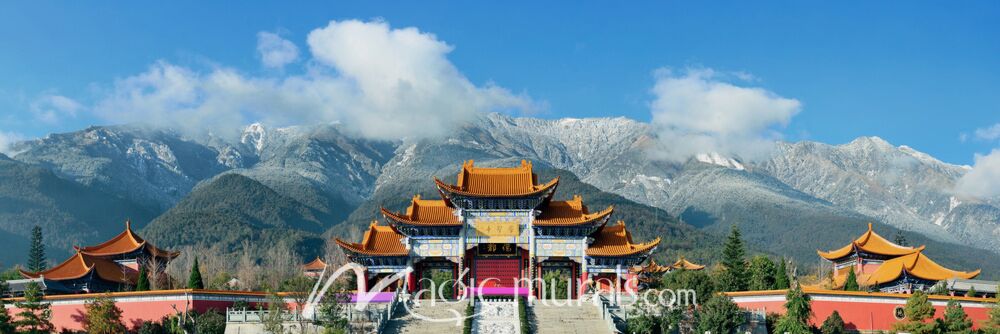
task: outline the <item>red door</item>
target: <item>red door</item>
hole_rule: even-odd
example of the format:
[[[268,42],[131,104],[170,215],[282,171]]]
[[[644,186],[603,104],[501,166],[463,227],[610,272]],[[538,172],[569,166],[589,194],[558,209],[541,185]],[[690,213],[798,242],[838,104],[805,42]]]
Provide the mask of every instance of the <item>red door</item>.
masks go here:
[[[477,287],[504,287],[511,288],[515,287],[520,273],[520,259],[477,259],[475,265],[475,275]]]

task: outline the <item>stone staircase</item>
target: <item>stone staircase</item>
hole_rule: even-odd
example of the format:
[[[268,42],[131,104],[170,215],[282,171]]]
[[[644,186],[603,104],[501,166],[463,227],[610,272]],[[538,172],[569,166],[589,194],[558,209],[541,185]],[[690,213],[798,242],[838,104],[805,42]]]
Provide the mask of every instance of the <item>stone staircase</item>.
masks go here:
[[[538,300],[532,308],[534,316],[534,324],[537,334],[603,333],[612,333],[606,320],[602,319],[601,310],[590,301],[584,301],[578,304],[576,300],[568,301],[557,301],[559,306],[551,301],[544,301]]]
[[[428,301],[415,300],[409,307],[409,311],[406,307],[398,307],[393,318],[386,326],[382,332],[387,333],[430,334],[461,333],[463,328],[465,312],[468,302],[466,301],[451,303],[438,301],[433,305]]]
[[[528,334],[520,332],[520,321],[518,311],[517,301],[512,299],[505,300],[484,300],[477,303],[475,312],[476,316],[472,324],[472,334]]]

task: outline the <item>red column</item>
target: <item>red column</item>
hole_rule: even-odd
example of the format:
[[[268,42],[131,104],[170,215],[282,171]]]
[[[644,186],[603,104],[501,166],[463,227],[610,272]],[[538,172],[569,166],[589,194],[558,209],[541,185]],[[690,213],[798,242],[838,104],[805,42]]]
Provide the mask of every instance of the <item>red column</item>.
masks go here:
[[[412,294],[413,293],[417,290],[417,278],[418,276],[416,275],[418,266],[416,263],[414,266],[414,271],[409,272],[407,275],[407,288],[408,292]]]

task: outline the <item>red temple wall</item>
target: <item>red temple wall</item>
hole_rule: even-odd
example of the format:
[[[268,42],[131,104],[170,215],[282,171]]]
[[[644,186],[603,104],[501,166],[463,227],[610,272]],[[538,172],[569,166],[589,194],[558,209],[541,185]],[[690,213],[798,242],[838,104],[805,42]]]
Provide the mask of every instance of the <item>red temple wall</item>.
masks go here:
[[[122,311],[122,320],[129,329],[134,329],[145,321],[159,321],[166,316],[174,315],[179,311],[195,311],[202,313],[214,308],[223,313],[238,300],[246,301],[253,305],[259,302],[264,302],[266,298],[265,293],[249,292],[208,291],[182,290],[171,290],[170,291],[130,292],[103,294],[60,295],[47,297],[46,301],[50,302],[52,314],[51,321],[57,330],[65,329],[76,330],[82,330],[86,303],[98,297],[105,296],[110,296]],[[7,309],[13,315],[20,311],[16,308]]]
[[[848,329],[857,330],[891,330],[893,324],[900,321],[895,316],[896,307],[904,307],[909,294],[861,293],[837,291],[806,291],[812,299],[811,305],[814,314],[811,320],[813,325],[818,326],[835,311],[841,315]],[[760,291],[756,292],[734,293],[730,295],[736,304],[745,309],[756,310],[763,310],[768,313],[784,314],[784,291]],[[988,312],[995,302],[991,299],[956,297],[955,299],[961,302],[964,310],[977,328],[981,322],[989,318]],[[932,304],[936,310],[935,317],[940,319],[943,315],[949,298],[932,296]]]

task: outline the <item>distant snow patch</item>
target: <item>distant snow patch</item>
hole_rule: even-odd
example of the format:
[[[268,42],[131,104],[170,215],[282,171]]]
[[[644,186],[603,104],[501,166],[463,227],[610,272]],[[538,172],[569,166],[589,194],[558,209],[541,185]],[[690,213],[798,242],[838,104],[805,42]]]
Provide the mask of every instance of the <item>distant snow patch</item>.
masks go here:
[[[745,170],[745,167],[738,161],[734,159],[725,157],[715,152],[706,154],[706,153],[697,154],[696,157],[697,160],[704,163],[717,165],[737,170]]]

